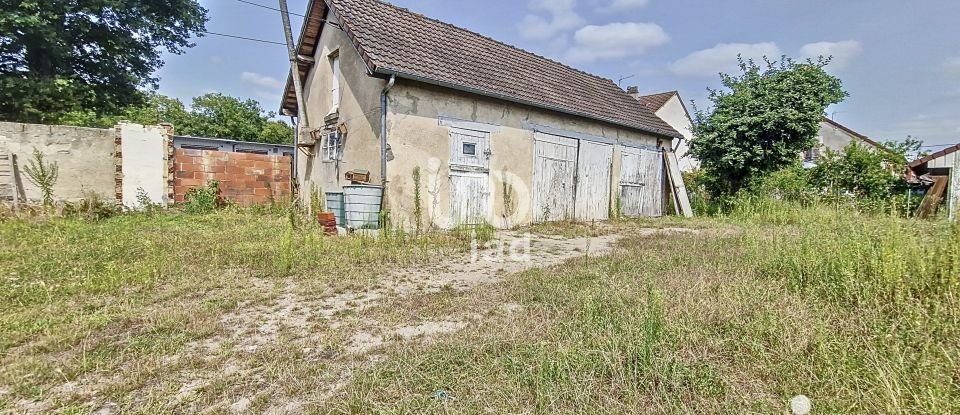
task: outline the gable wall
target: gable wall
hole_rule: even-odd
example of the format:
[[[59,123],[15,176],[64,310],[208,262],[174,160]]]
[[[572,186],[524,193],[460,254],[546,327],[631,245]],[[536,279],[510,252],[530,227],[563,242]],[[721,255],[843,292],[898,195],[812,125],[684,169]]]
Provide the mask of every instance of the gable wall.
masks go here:
[[[858,138],[841,129],[834,126],[826,122],[820,121],[820,128],[819,137],[822,144],[822,149],[829,149],[839,153],[852,142],[856,141],[860,144],[869,146]]]
[[[691,171],[695,169],[699,166],[699,162],[689,155],[689,142],[693,137],[693,128],[692,123],[678,95],[674,95],[667,103],[656,112],[656,115],[665,121],[672,127],[683,135],[683,140],[674,139],[678,141],[676,153],[681,171]]]
[[[490,161],[491,190],[490,200],[494,226],[512,226],[531,222],[533,217],[531,188],[533,177],[534,133],[527,125],[533,124],[626,142],[655,146],[658,138],[641,132],[583,118],[572,116],[400,79],[389,94],[388,137],[395,159],[388,163],[388,198],[392,216],[398,225],[414,223],[413,212],[414,199],[412,173],[414,168],[420,167],[422,179],[423,222],[449,228],[450,205],[449,170],[447,163],[450,157],[449,134],[451,127],[440,124],[440,118],[469,121],[487,125],[492,131],[490,135],[492,155]],[[504,179],[515,189],[518,213],[509,224],[500,219],[504,209],[503,184]],[[615,145],[611,185],[612,195],[618,194],[620,154],[619,147]]]
[[[325,117],[329,114],[332,104],[330,88],[332,75],[332,68],[329,56],[331,52],[339,50],[341,72],[339,117],[336,122],[345,124],[347,129],[342,160],[338,162],[322,160],[320,142],[314,147],[315,157],[308,157],[300,155],[298,169],[302,196],[308,199],[312,186],[323,192],[334,192],[350,182],[344,179],[344,173],[356,169],[368,170],[375,181],[379,182],[380,154],[379,138],[380,122],[380,93],[386,82],[382,79],[368,76],[366,66],[347,36],[328,22],[323,29],[318,43],[314,66],[304,81],[305,106],[311,129],[323,127]],[[335,20],[331,13],[327,18]]]

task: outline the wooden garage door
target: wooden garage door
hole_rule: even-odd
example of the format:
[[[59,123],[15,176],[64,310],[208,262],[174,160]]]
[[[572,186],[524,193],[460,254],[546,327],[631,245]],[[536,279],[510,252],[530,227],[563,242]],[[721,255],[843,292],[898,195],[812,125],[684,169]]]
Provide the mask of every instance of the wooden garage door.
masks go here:
[[[613,154],[613,145],[581,140],[579,144],[579,156],[577,161],[576,198],[575,212],[577,220],[605,220],[609,218],[611,179],[611,166]]]
[[[622,153],[620,184],[620,208],[623,215],[630,217],[657,217],[662,216],[663,205],[663,165],[661,153],[658,151],[643,149],[625,148]]]
[[[535,136],[535,143],[533,197],[533,215],[535,221],[548,221],[568,219],[574,218],[576,184],[575,180],[578,148],[578,140],[537,132]]]

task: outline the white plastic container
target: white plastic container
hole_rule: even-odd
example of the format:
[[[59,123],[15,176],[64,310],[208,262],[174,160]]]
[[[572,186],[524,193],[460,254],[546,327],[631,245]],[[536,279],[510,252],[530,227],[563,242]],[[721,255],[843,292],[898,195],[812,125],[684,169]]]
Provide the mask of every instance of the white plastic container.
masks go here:
[[[343,187],[344,201],[345,223],[346,227],[353,229],[378,229],[383,195],[383,187],[370,185],[348,185]]]

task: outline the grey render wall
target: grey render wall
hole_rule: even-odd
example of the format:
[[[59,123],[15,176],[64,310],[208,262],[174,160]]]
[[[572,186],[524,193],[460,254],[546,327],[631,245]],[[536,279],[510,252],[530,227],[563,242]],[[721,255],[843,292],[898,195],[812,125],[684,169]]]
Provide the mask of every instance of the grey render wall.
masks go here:
[[[856,137],[826,122],[821,121],[819,135],[822,145],[822,149],[830,149],[836,152],[840,152],[852,142],[856,140],[861,144],[865,144]]]
[[[42,198],[39,189],[29,181],[24,171],[30,160],[34,148],[39,149],[45,158],[58,164],[60,173],[59,178],[54,188],[55,199],[73,200],[82,198],[85,192],[96,192],[108,200],[112,200],[115,192],[115,166],[114,157],[116,133],[114,129],[100,129],[0,122],[0,152],[17,155],[21,181],[28,199],[36,200]]]

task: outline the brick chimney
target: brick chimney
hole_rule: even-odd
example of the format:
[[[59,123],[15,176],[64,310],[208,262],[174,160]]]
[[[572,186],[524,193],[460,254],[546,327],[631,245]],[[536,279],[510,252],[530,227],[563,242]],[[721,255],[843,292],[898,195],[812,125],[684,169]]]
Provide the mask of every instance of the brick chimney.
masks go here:
[[[626,90],[627,93],[630,94],[635,95],[639,94],[639,91],[638,86],[628,86]]]

